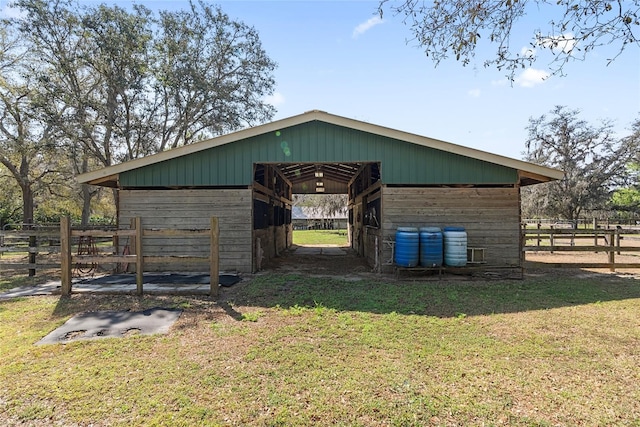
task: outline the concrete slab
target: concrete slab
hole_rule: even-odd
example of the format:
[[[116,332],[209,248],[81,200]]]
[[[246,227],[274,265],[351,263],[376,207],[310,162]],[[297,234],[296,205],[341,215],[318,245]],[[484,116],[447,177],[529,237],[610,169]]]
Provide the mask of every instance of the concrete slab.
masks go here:
[[[347,253],[346,250],[341,247],[333,246],[300,246],[295,249],[295,255],[301,255],[316,256],[320,255],[335,256],[346,256]]]
[[[210,294],[209,275],[201,273],[144,273],[143,293],[158,294]],[[116,294],[121,293],[125,294],[135,293],[137,289],[135,274],[118,274],[73,280],[72,293],[107,293]],[[61,285],[58,280],[40,285],[15,288],[0,294],[0,300],[6,300],[21,297],[43,295],[59,294]],[[229,287],[241,280],[238,275],[226,274],[221,274],[218,281],[221,286]]]
[[[77,315],[36,343],[37,345],[66,343],[78,340],[87,340],[122,337],[132,334],[148,335],[153,334],[166,334],[173,323],[180,317],[182,310],[176,309],[166,309],[157,307],[139,312],[117,311],[106,311],[90,312]]]
[[[50,295],[60,291],[60,282],[50,282],[41,285],[20,287],[14,288],[0,294],[0,301],[9,299],[29,296],[46,295]]]
[[[339,247],[323,247],[322,250],[321,254],[323,255],[334,256],[346,256],[346,252],[343,248]]]

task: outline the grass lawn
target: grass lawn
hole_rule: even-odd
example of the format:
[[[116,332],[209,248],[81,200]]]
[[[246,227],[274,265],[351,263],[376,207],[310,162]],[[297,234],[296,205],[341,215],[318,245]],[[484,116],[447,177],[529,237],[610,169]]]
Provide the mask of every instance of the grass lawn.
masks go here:
[[[342,246],[348,246],[348,241],[347,230],[293,230],[293,243],[297,245],[309,245],[328,244]]]
[[[35,297],[0,302],[0,425],[63,425],[280,426],[335,425],[354,426],[495,425],[524,426],[640,426],[640,282],[610,276],[529,278],[521,281],[434,281],[420,282],[350,281],[267,273],[223,292],[227,300],[218,304],[206,298],[184,297],[83,295]],[[39,346],[33,344],[74,314],[89,310],[124,309],[136,310],[156,306],[184,308],[182,316],[167,335],[140,336]]]

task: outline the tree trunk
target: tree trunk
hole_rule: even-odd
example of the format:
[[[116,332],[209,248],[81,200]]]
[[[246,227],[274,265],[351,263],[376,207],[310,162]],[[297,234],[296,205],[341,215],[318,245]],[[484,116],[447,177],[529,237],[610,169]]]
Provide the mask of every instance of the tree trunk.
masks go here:
[[[34,221],[34,197],[32,189],[30,183],[22,183],[21,186],[23,202],[23,229],[31,229]]]
[[[81,226],[86,227],[89,223],[91,211],[91,201],[94,194],[90,189],[89,184],[81,184],[82,196],[83,205],[82,210],[81,222]]]

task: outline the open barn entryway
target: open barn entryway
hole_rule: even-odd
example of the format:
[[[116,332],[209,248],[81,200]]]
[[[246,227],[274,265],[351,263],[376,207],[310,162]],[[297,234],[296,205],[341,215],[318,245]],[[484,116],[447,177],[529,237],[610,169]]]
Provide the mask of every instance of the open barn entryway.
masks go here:
[[[274,259],[288,257],[288,264],[295,263],[297,258],[302,266],[309,259],[316,264],[310,268],[320,269],[322,265],[339,267],[342,258],[361,258],[361,262],[366,266],[367,256],[365,237],[369,228],[379,229],[380,197],[380,163],[376,162],[360,163],[293,163],[255,164],[253,189],[254,249],[255,269],[260,270],[278,264]],[[344,241],[325,244],[321,241],[294,242],[295,232],[300,234],[311,230],[320,230],[330,233],[343,233]],[[320,206],[295,206],[301,195],[314,195],[308,199],[321,201],[325,197],[346,195],[340,199],[343,206],[324,209]],[[300,214],[308,216],[305,221],[299,221]],[[353,259],[343,264],[353,264]],[[309,213],[316,210],[312,218]]]

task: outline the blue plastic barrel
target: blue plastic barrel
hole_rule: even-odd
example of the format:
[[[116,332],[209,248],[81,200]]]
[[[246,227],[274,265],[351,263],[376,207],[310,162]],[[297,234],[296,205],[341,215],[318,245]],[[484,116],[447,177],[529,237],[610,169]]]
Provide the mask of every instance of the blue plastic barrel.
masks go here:
[[[398,227],[395,236],[395,247],[394,260],[397,265],[401,267],[414,267],[418,265],[419,261],[419,233],[417,228],[411,227]]]
[[[443,236],[439,227],[422,227],[420,230],[420,265],[424,267],[438,267],[443,265]]]
[[[458,267],[465,266],[467,262],[467,234],[464,227],[455,227],[451,226],[444,228],[444,263],[448,266]]]

